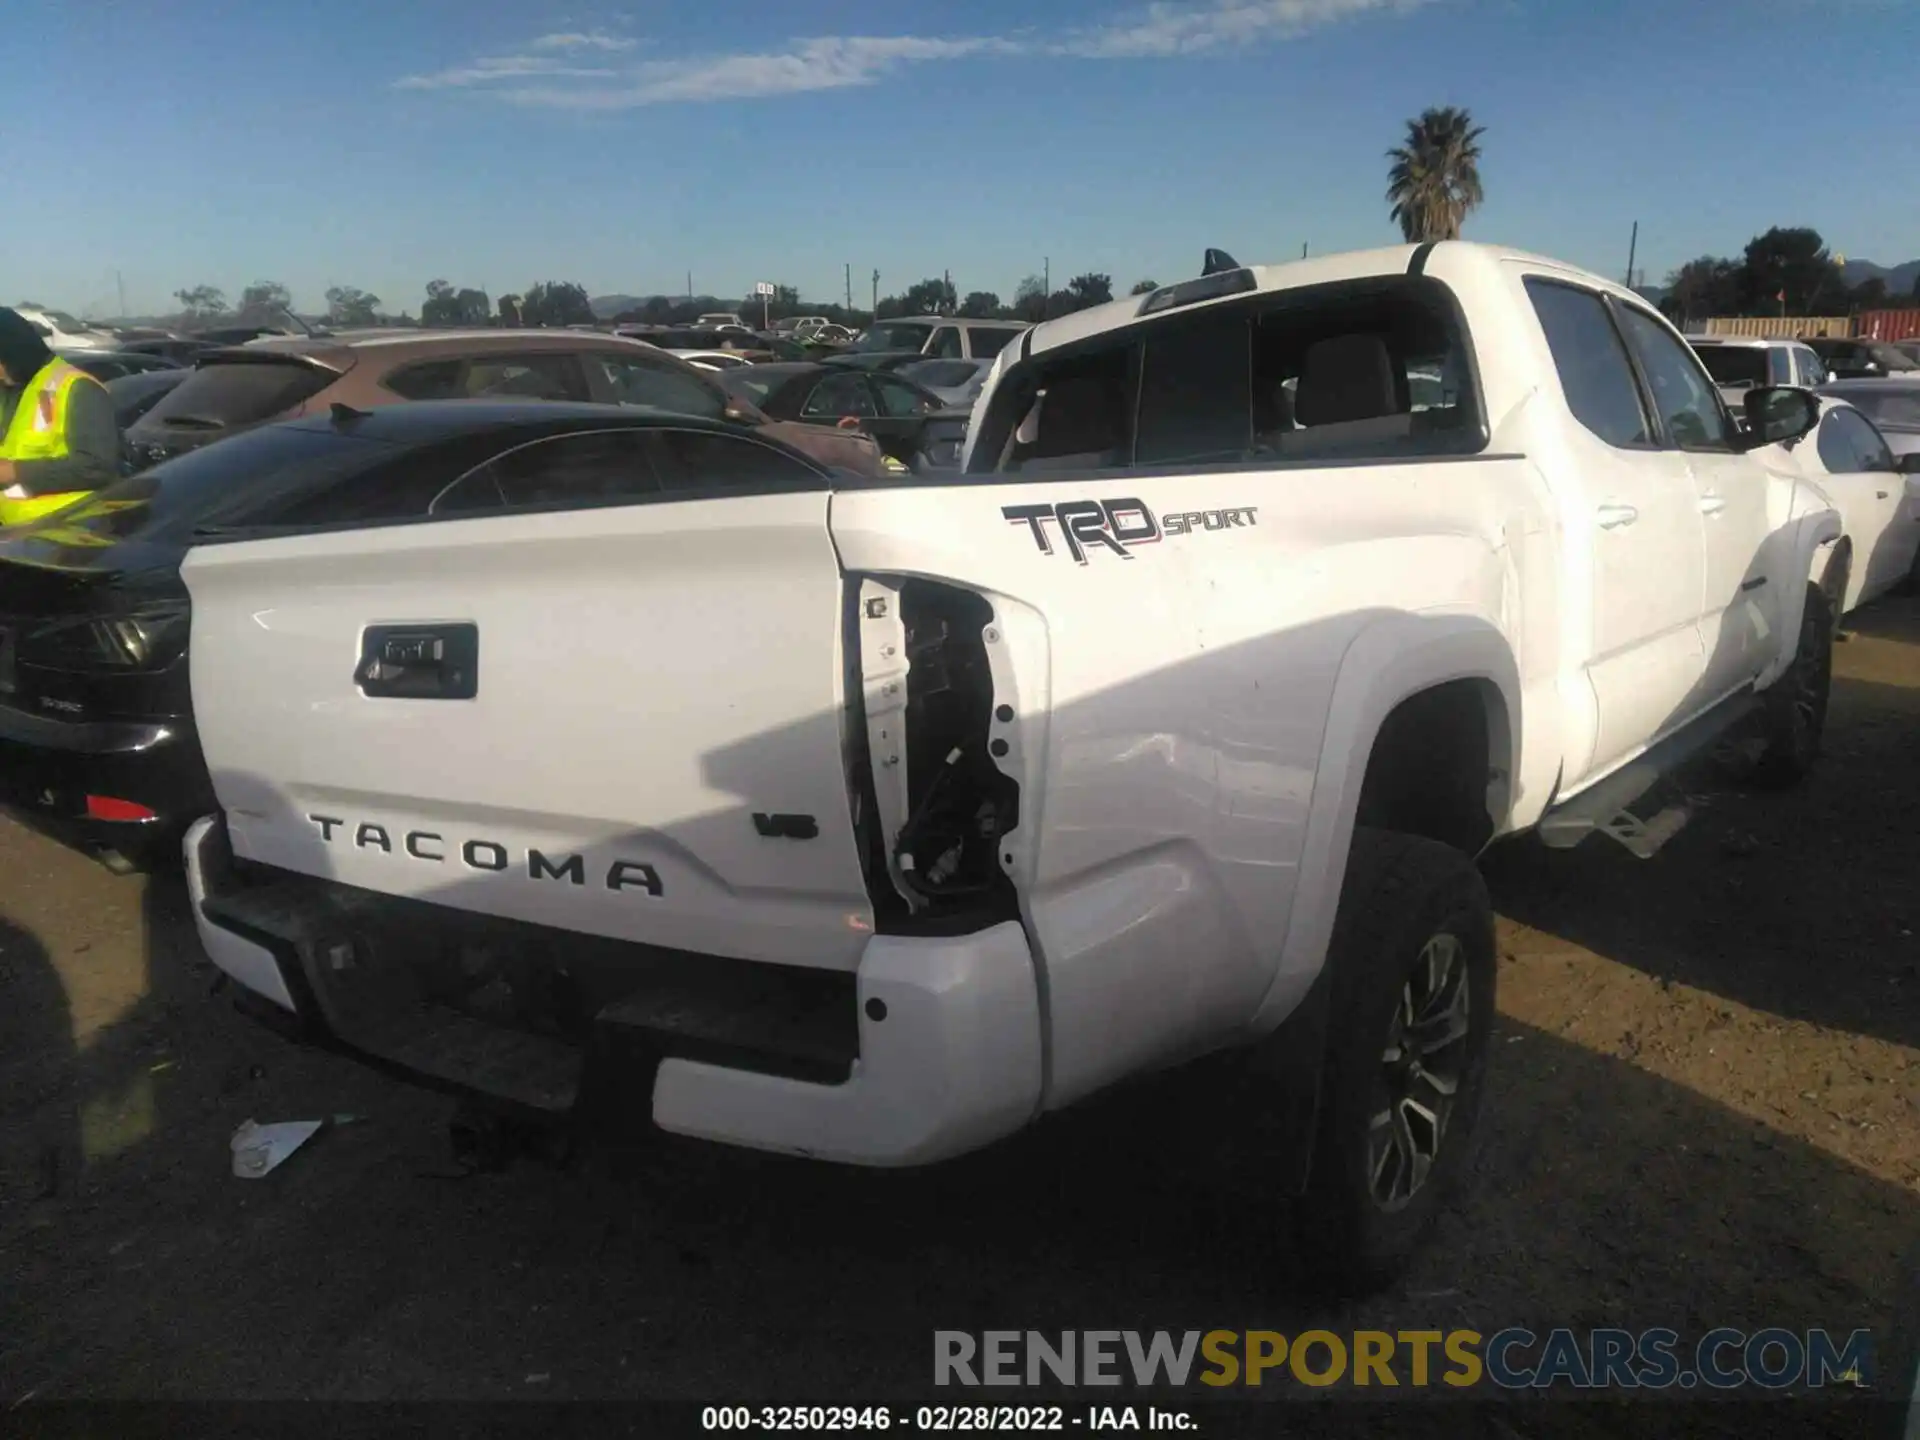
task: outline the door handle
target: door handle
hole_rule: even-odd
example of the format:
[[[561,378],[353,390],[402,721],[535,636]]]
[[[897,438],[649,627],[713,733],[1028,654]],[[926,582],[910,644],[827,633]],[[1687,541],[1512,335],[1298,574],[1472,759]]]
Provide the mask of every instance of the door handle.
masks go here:
[[[368,625],[363,631],[360,658],[352,677],[363,694],[370,698],[438,699],[473,699],[477,694],[478,632],[473,623],[410,625]]]
[[[1638,519],[1638,510],[1631,505],[1617,504],[1606,504],[1599,507],[1598,514],[1598,523],[1602,529],[1614,529],[1633,524]]]
[[[1717,493],[1709,492],[1700,497],[1699,509],[1702,514],[1717,514],[1726,508],[1726,500]]]
[[[1884,500],[1884,499],[1888,498],[1889,492],[1882,490],[1880,491],[1876,491],[1876,498]]]

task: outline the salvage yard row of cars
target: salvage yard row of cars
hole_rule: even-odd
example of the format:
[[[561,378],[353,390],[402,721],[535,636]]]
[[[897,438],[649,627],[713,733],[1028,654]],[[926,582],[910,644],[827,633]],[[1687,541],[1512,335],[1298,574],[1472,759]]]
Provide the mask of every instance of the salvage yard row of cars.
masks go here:
[[[1683,807],[1644,814],[1661,775],[1716,746],[1767,787],[1797,783],[1819,755],[1839,615],[1914,572],[1920,515],[1910,390],[1814,393],[1796,370],[1729,383],[1634,292],[1550,259],[1455,240],[1248,268],[1215,251],[1201,277],[1023,329],[924,318],[859,359],[770,361],[703,370],[631,340],[571,332],[279,339],[209,356],[129,431],[152,468],[0,542],[0,773],[18,810],[125,857],[140,839],[182,855],[201,942],[258,1012],[293,1031],[545,1125],[570,1125],[592,1100],[713,1141],[870,1166],[924,1165],[987,1144],[1131,1076],[1194,1061],[1245,1111],[1244,1140],[1305,1239],[1297,1255],[1341,1288],[1379,1284],[1408,1260],[1459,1173],[1481,1099],[1496,995],[1493,917],[1475,857],[1508,836],[1566,848],[1599,833],[1648,858],[1687,820]],[[926,401],[885,348],[986,370],[965,412]]]

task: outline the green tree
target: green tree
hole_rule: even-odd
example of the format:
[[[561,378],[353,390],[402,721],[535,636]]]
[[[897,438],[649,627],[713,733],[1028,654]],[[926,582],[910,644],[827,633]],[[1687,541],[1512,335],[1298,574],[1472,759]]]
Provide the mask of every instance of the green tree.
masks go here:
[[[345,327],[362,327],[376,325],[378,318],[379,297],[351,286],[334,286],[325,291],[329,324]]]
[[[465,287],[457,289],[445,279],[435,279],[426,286],[427,299],[422,306],[420,323],[425,326],[485,326],[492,315],[492,304],[484,291]]]
[[[174,292],[174,297],[180,302],[184,316],[189,319],[204,319],[223,314],[227,311],[227,302],[223,291],[214,286],[200,285]]]
[[[524,325],[522,296],[514,294],[504,294],[498,299],[497,306],[499,317],[504,326],[517,327]]]
[[[1148,294],[1160,288],[1157,281],[1150,279],[1143,279],[1134,283],[1129,292],[1129,296],[1138,296]]]
[[[1742,267],[1746,306],[1752,313],[1813,315],[1845,310],[1847,289],[1839,266],[1833,259],[1818,231],[1808,227],[1774,227],[1747,243]]]
[[[1001,309],[1000,299],[995,292],[976,291],[968,294],[960,305],[958,313],[963,317],[981,319],[998,317]]]
[[[1459,238],[1465,218],[1484,199],[1479,167],[1483,127],[1474,126],[1467,110],[1448,106],[1430,108],[1408,123],[1404,144],[1386,152],[1391,163],[1387,193],[1392,218],[1410,244]]]
[[[278,282],[259,280],[243,289],[238,312],[246,320],[260,322],[277,321],[291,310],[292,302],[290,293],[286,286]]]
[[[1090,272],[1074,277],[1069,281],[1067,290],[1075,298],[1075,309],[1082,309],[1109,302],[1113,299],[1111,275]]]
[[[959,307],[954,287],[949,281],[938,278],[928,278],[910,287],[902,298],[906,314],[953,314]]]
[[[595,319],[585,287],[575,282],[559,282],[545,281],[529,287],[521,306],[522,323],[536,327],[562,327],[575,324],[591,324]]]
[[[1686,263],[1668,275],[1666,282],[1667,293],[1660,304],[1663,312],[1680,324],[1716,316],[1731,316],[1740,313],[1745,304],[1742,271],[1738,263],[1722,257],[1702,256]]]
[[[1029,275],[1021,280],[1016,289],[1013,305],[1017,318],[1036,324],[1046,318],[1049,299],[1044,280],[1040,275]]]

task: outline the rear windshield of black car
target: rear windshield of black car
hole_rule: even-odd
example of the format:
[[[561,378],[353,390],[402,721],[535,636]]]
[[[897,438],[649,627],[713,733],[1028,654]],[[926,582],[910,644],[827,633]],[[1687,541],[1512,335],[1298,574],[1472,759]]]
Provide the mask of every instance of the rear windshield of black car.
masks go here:
[[[1767,352],[1764,348],[1748,346],[1702,345],[1696,353],[1715,382],[1725,386],[1763,386],[1768,383]]]
[[[234,429],[282,416],[337,378],[334,371],[299,360],[250,360],[203,360],[193,373],[147,414],[142,424],[201,430]]]
[[[251,523],[321,482],[360,471],[395,453],[392,446],[327,429],[309,429],[302,426],[269,426],[199,448],[100,490],[87,500],[48,519],[64,532],[85,531],[105,543],[132,540],[185,546],[199,527]],[[19,540],[32,540],[32,528],[18,532]]]

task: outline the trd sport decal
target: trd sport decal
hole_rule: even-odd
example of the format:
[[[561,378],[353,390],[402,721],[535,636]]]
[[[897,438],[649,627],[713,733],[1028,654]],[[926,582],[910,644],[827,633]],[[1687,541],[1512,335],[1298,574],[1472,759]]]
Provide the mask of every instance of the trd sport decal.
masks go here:
[[[1140,500],[1128,498],[1104,501],[1084,500],[1001,507],[1007,522],[1026,525],[1041,554],[1055,553],[1048,522],[1057,527],[1062,542],[1074,561],[1085,566],[1090,552],[1103,547],[1124,559],[1134,559],[1133,548],[1159,542],[1162,538],[1255,525],[1256,506],[1171,513],[1156,518]]]

